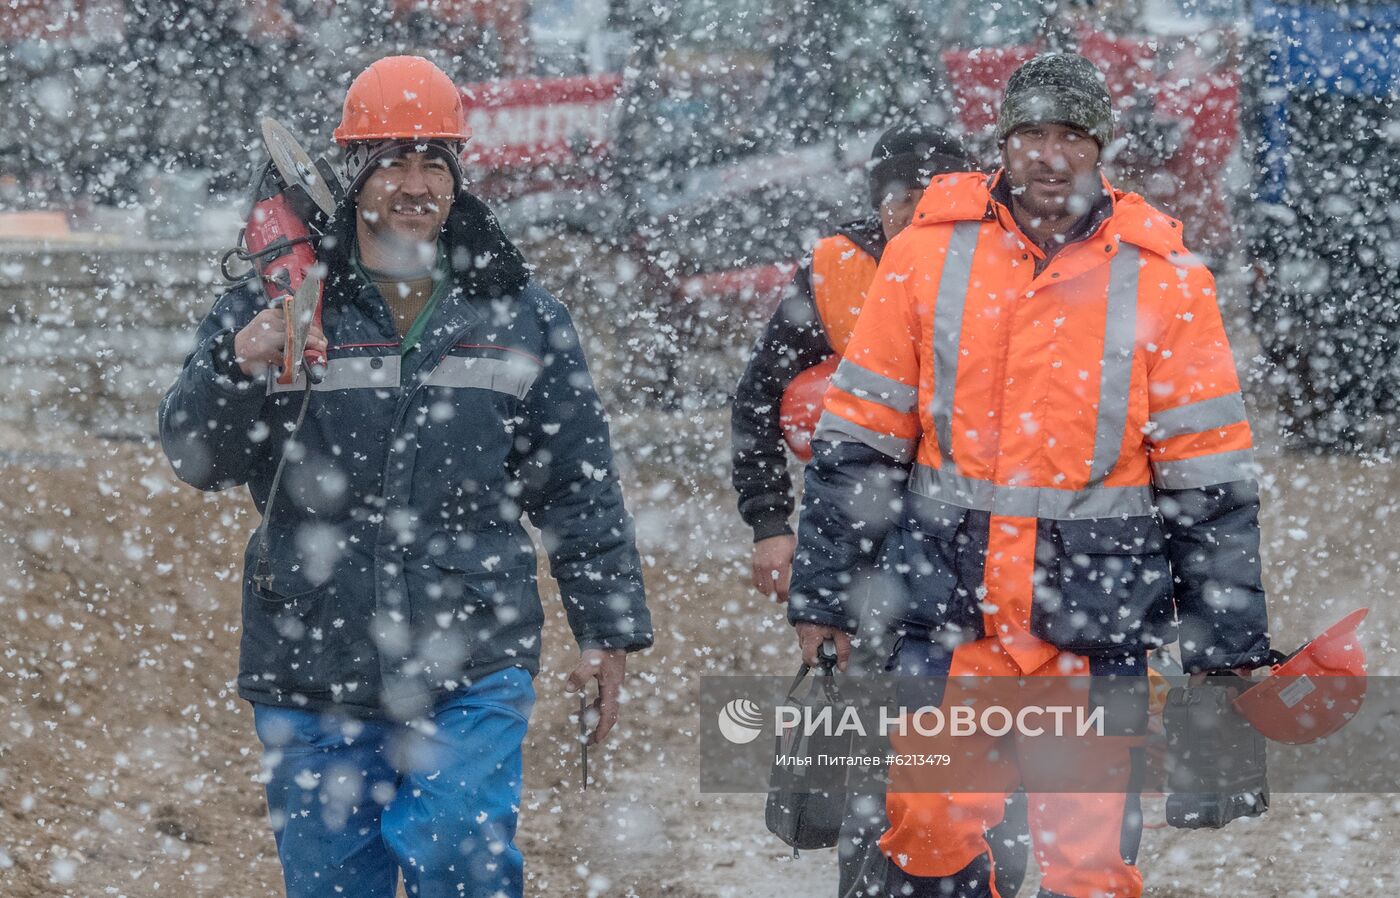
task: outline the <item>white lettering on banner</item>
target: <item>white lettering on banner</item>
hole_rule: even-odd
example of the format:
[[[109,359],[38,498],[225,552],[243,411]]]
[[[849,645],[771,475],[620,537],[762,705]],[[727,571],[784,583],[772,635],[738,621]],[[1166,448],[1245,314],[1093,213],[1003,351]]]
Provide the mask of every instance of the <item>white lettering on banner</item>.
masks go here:
[[[913,719],[916,732],[923,736],[935,736],[941,733],[945,725],[945,719],[941,709],[934,707],[924,707],[915,712]],[[926,726],[923,721],[927,717],[933,717],[933,726]]]
[[[907,728],[908,718],[902,713],[902,709],[890,708],[882,706],[879,709],[879,732],[886,735],[893,735],[901,737],[907,735]]]
[[[1045,713],[1045,709],[1038,706],[1028,706],[1018,710],[1016,721],[1016,728],[1019,734],[1032,737],[1044,735],[1044,728],[1038,726],[1032,729],[1028,722],[1028,718],[1033,714],[1039,717]]]
[[[840,708],[839,719],[837,715],[837,708],[831,705],[813,706],[800,706],[778,705],[775,710],[775,723],[777,731],[781,733],[800,725],[802,736],[822,735],[827,736],[841,736],[849,734],[863,737],[868,735],[858,708],[849,705]]]
[[[1079,709],[1078,729],[1076,735],[1081,737],[1087,735],[1092,731],[1096,735],[1101,736],[1105,735],[1104,708],[1101,706],[1094,709],[1086,720],[1083,714],[1083,709]]]
[[[856,707],[847,705],[844,710],[836,732],[837,737],[848,733],[860,736],[865,736],[866,732]]]
[[[788,766],[796,766],[800,767],[813,765],[813,759],[807,756],[787,755],[777,755],[775,761],[776,765],[781,767]]]
[[[960,737],[974,735],[977,731],[975,710],[971,707],[963,705],[952,707],[949,716],[950,722],[949,731],[951,736]]]
[[[476,108],[468,111],[468,121],[473,133],[471,149],[488,150],[537,146],[584,138],[600,141],[607,139],[607,126],[612,104],[610,100],[601,102],[509,106],[496,108]]]

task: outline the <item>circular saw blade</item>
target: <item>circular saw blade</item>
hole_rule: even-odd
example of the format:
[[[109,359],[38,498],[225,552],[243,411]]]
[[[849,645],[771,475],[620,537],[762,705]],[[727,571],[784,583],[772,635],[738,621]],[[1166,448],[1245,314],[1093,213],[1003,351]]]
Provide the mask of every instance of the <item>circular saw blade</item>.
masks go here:
[[[328,216],[334,215],[335,202],[331,191],[312,160],[291,133],[275,119],[269,117],[262,120],[261,129],[265,144],[280,174],[287,184],[301,186],[314,203]]]

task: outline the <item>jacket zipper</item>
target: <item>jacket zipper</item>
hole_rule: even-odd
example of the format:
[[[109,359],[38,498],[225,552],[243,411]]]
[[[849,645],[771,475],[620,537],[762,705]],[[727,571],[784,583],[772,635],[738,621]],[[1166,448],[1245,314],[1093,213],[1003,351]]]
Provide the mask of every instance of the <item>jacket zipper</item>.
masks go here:
[[[451,338],[443,341],[434,356],[420,364],[415,371],[414,384],[401,398],[390,433],[381,481],[385,494],[389,493],[390,469],[394,459],[394,444],[402,434],[404,422],[417,394],[424,387],[424,381],[415,375],[430,364],[435,367],[457,343],[464,334],[479,322],[480,316],[469,309],[464,309],[464,322],[452,332]],[[390,517],[389,511],[394,504],[388,495],[383,495],[384,505],[380,512],[379,533],[376,542],[376,567],[374,605],[376,615],[386,610],[383,605],[379,577],[384,573],[378,557],[378,549],[382,542],[383,530]],[[387,682],[390,669],[387,664],[389,660],[384,652],[377,652],[382,683]],[[400,564],[398,576],[404,577],[404,572]],[[411,602],[411,597],[405,594],[404,599],[405,603]]]

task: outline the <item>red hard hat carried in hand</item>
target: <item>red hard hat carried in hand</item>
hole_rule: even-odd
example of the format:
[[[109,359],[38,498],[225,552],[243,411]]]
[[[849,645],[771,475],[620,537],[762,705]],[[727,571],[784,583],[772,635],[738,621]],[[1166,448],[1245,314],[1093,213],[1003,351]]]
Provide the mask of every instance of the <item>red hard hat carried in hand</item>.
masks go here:
[[[1254,728],[1271,740],[1289,744],[1307,744],[1334,734],[1359,712],[1366,692],[1365,654],[1355,632],[1370,609],[1363,608],[1352,613],[1273,667],[1270,675],[1244,691],[1233,703]]]
[[[355,142],[407,139],[466,141],[471,135],[464,110],[460,90],[444,72],[427,59],[415,56],[392,56],[376,61],[357,77],[351,85],[344,103],[342,120],[334,132],[334,139],[342,146]]]
[[[780,423],[784,439],[795,456],[804,462],[810,461],[812,453],[810,444],[823,407],[823,399],[840,360],[839,356],[833,355],[822,362],[809,368],[797,375],[784,392],[780,405]]]

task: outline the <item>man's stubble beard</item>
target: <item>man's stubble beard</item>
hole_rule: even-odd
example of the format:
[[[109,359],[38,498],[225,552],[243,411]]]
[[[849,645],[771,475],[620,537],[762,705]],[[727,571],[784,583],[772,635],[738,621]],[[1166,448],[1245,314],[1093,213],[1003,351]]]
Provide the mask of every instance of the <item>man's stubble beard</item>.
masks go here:
[[[430,233],[421,233],[414,229],[399,229],[390,221],[386,221],[387,215],[372,220],[361,215],[360,219],[367,235],[373,238],[378,248],[383,254],[401,262],[403,268],[429,267],[435,259],[435,245],[445,229],[446,218]]]
[[[1024,187],[1019,186],[1013,178],[1009,178],[1013,200],[1021,213],[1038,221],[1051,222],[1066,218],[1075,222],[1089,211],[1098,193],[1099,171],[1097,167],[1088,175],[1074,179],[1072,192],[1062,201],[1051,199],[1044,201],[1034,198],[1029,184]]]

